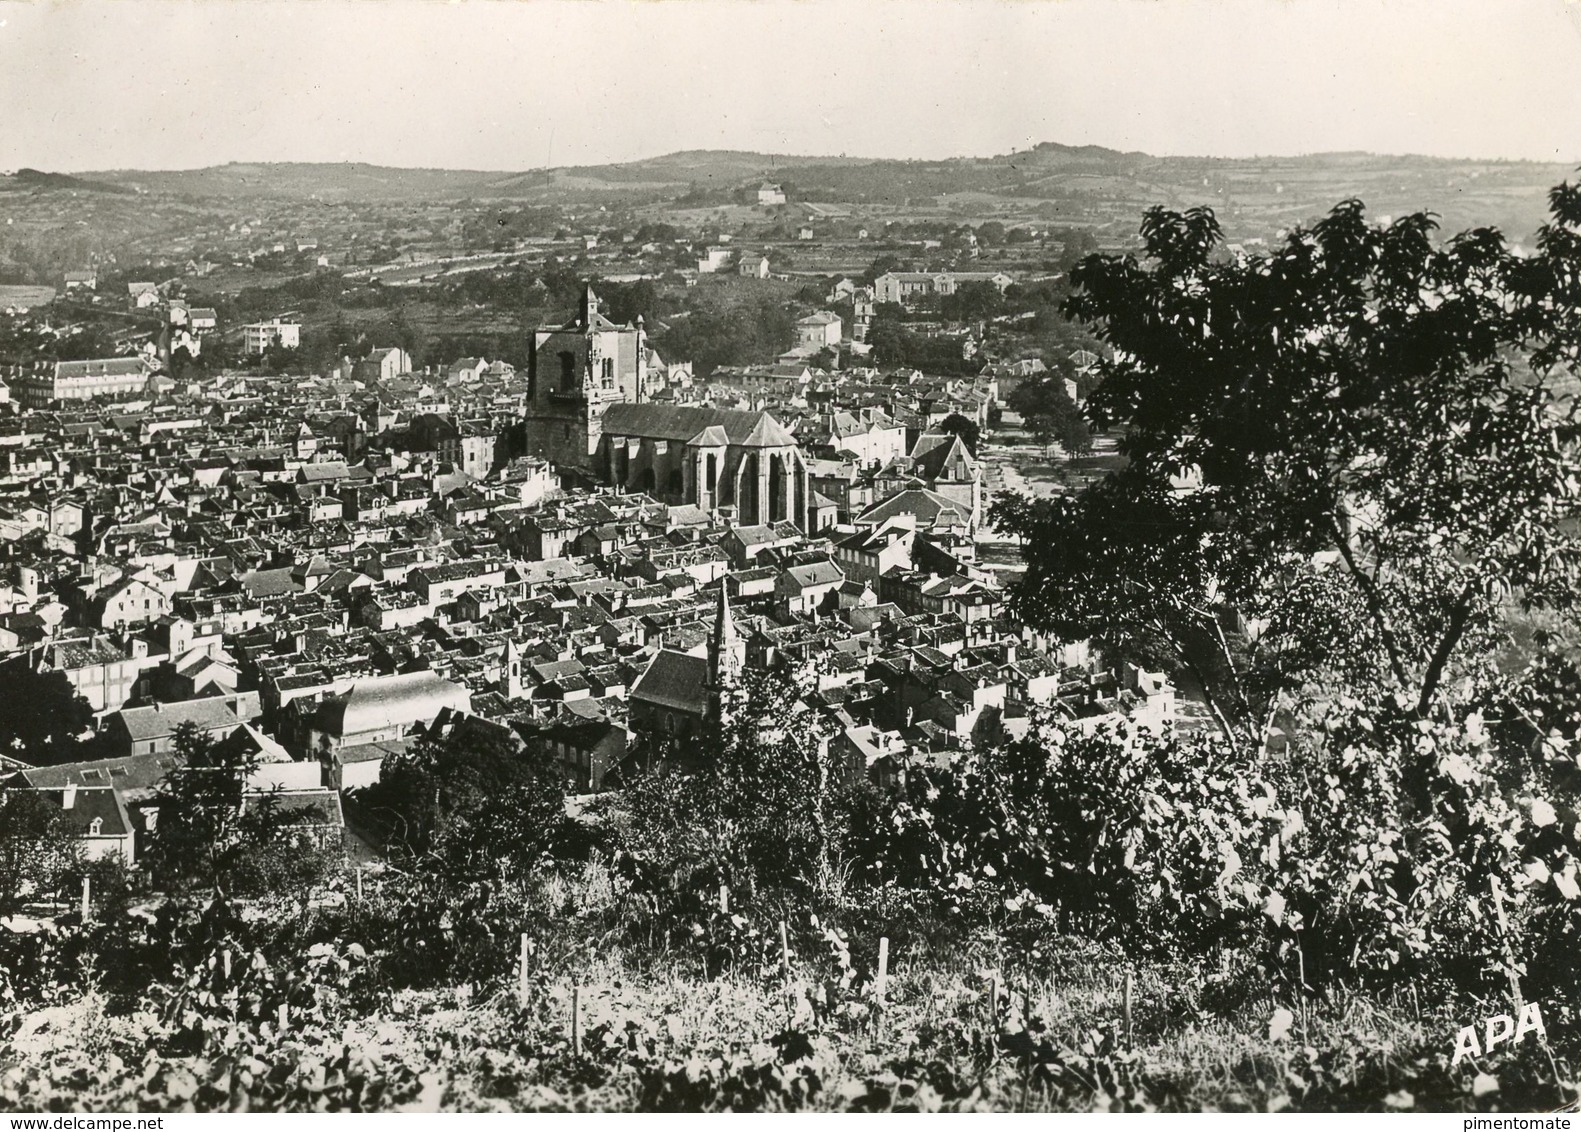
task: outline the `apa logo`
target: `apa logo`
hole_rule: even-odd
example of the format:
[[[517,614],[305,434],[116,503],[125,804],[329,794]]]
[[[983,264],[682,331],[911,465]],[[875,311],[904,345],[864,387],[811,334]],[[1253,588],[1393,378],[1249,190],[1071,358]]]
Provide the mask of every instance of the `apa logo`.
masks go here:
[[[1546,1042],[1546,1032],[1538,1004],[1530,1002],[1521,1008],[1518,1023],[1507,1014],[1500,1014],[1486,1020],[1484,1042],[1479,1046],[1475,1026],[1464,1027],[1457,1035],[1452,1067],[1465,1058],[1490,1053],[1495,1047],[1508,1041],[1518,1045],[1529,1033],[1535,1033]]]

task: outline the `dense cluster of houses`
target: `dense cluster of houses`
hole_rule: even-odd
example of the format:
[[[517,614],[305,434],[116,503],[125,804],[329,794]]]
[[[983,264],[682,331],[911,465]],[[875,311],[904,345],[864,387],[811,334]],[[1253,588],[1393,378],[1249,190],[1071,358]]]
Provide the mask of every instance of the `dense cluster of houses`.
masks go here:
[[[4,751],[5,790],[37,790],[68,811],[91,852],[132,858],[157,819],[158,786],[178,760],[174,736],[183,725],[257,757],[248,797],[278,794],[312,837],[331,844],[355,824],[355,796],[407,745],[466,726],[490,726],[556,763],[573,793],[606,791],[661,752],[708,755],[679,741],[699,732],[743,669],[798,665],[817,672],[810,702],[831,721],[842,766],[891,784],[920,762],[949,760],[982,735],[1017,734],[1035,705],[1052,705],[1087,726],[1122,713],[1160,724],[1174,715],[1174,691],[1158,673],[1106,669],[1085,645],[1056,645],[1008,616],[1000,586],[976,561],[983,520],[982,467],[960,436],[939,427],[954,415],[985,425],[998,393],[993,379],[938,380],[915,372],[821,371],[802,363],[723,371],[702,382],[658,357],[639,327],[611,324],[589,290],[576,319],[538,332],[528,372],[469,357],[439,373],[415,374],[401,351],[380,351],[314,379],[225,376],[107,401],[57,402],[0,417],[0,703],[77,701],[88,724],[50,751]]]

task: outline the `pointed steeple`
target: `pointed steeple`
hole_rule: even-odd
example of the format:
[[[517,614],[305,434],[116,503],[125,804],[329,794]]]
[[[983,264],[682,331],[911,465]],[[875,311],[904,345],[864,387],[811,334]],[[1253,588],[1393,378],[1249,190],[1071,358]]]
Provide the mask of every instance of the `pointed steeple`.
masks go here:
[[[581,303],[581,325],[584,330],[592,330],[598,320],[600,313],[600,301],[590,283],[584,285],[584,291]]]
[[[727,586],[721,582],[717,613],[708,651],[710,688],[715,691],[737,685],[745,665],[745,643],[739,635],[728,600]]]
[[[508,699],[523,699],[525,690],[522,675],[523,660],[521,648],[514,639],[508,639],[506,643],[504,677],[505,694]]]

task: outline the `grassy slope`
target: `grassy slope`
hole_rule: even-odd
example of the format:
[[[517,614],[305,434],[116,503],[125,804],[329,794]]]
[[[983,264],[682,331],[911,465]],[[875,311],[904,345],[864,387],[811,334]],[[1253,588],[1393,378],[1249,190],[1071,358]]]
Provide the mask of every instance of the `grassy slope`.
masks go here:
[[[1093,962],[1090,952],[1057,960],[1048,976],[1026,983],[1012,976],[1002,997],[997,1042],[987,1019],[986,971],[896,963],[881,1022],[875,1023],[870,993],[847,996],[836,1012],[811,1005],[825,972],[817,962],[798,961],[789,997],[777,975],[728,974],[708,981],[676,962],[635,974],[616,952],[580,968],[580,1058],[570,1053],[571,981],[564,971],[534,979],[524,1002],[510,989],[479,1003],[469,988],[393,995],[386,1009],[342,1027],[300,1016],[282,1039],[267,1025],[261,1041],[239,1028],[230,1040],[234,1058],[169,1058],[146,1072],[141,1055],[165,1025],[150,1012],[110,1018],[95,994],[25,1017],[10,1046],[0,1045],[0,1071],[0,1099],[25,1110],[69,1103],[75,1111],[236,1107],[245,1092],[250,1107],[499,1110],[811,1109],[1140,1110],[1547,1110],[1575,1100],[1575,1091],[1556,1088],[1540,1045],[1447,1069],[1456,1030],[1464,1021],[1428,1004],[1419,1019],[1409,1003],[1386,1005],[1348,994],[1312,1005],[1305,1032],[1298,1020],[1284,1036],[1270,1037],[1269,1020],[1287,1003],[1256,989],[1254,978],[1221,979],[1184,969],[1142,967],[1134,991],[1134,1049],[1123,1048],[1118,968]],[[230,1076],[251,1059],[261,1067],[250,1085]],[[1498,1084],[1478,1097],[1472,1090],[1482,1071]]]

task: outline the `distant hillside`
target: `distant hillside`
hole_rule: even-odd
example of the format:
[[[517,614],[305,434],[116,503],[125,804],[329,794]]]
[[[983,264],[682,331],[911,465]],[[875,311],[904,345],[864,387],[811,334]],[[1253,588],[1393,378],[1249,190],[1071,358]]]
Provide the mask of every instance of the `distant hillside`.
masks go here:
[[[683,151],[620,164],[519,171],[403,169],[361,164],[235,164],[188,171],[108,171],[64,179],[205,201],[212,198],[429,203],[465,199],[494,199],[575,206],[582,204],[662,205],[680,199],[705,205],[766,178],[786,185],[792,202],[838,202],[881,210],[942,208],[955,214],[1033,215],[1056,222],[1131,224],[1147,205],[1213,205],[1228,225],[1249,232],[1311,218],[1349,196],[1360,196],[1376,216],[1427,208],[1440,213],[1447,230],[1490,223],[1521,239],[1543,220],[1547,189],[1573,172],[1571,166],[1348,153],[1239,159],[1153,156],[1098,147],[1044,143],[1027,150],[990,157],[908,161],[822,156],[789,156],[726,150]]]
[[[22,168],[9,178],[0,178],[10,182],[13,188],[126,193],[133,191],[127,187],[69,175],[42,171],[30,168]]]
[[[194,170],[162,171],[113,170],[88,175],[103,181],[144,191],[196,198],[274,198],[312,200],[430,200],[457,199],[477,194],[480,188],[509,175],[504,173],[458,170],[392,168],[358,163],[234,163]]]

